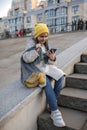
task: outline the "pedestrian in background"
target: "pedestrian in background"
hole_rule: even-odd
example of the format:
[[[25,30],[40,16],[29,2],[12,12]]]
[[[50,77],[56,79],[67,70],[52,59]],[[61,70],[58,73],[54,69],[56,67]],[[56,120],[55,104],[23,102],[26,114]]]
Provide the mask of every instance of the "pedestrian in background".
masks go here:
[[[15,31],[16,37],[19,37],[19,32],[16,28],[16,33]]]
[[[23,35],[23,30],[22,28],[19,32],[19,36],[22,37]]]

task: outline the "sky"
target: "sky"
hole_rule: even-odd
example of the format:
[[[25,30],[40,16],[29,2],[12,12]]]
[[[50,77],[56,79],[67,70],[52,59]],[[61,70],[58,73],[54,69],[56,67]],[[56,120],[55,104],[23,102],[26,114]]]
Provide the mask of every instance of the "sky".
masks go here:
[[[8,15],[7,14],[8,11],[11,7],[12,0],[0,0],[0,18]],[[40,1],[41,0],[39,0],[39,1]]]
[[[12,0],[0,0],[0,17],[8,16],[7,15],[7,13],[10,8],[11,8],[11,4]]]

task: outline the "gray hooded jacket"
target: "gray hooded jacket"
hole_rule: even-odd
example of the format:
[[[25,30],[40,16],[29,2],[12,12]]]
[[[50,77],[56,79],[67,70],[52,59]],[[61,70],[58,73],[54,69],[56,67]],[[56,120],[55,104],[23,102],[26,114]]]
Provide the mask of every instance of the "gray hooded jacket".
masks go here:
[[[55,61],[51,61],[45,53],[43,53],[43,49],[41,48],[39,53],[37,53],[36,48],[37,41],[33,38],[29,39],[28,43],[24,52],[22,56],[21,57],[21,80],[23,84],[25,79],[26,80],[32,73],[33,72],[40,72],[40,71],[51,77],[56,80],[57,80],[62,76],[64,75],[64,72],[56,67],[55,65]],[[47,41],[44,45],[44,47],[45,51],[49,50],[48,43]]]

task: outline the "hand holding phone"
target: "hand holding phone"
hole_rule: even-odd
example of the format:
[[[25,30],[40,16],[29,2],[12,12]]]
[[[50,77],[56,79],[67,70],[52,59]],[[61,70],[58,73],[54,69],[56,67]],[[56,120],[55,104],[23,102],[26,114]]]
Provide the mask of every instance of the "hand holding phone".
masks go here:
[[[51,48],[53,49],[48,50],[47,55],[48,56],[50,60],[55,61],[56,57],[55,53],[57,49]]]
[[[53,48],[51,48],[50,51],[51,53],[55,53],[57,49]]]

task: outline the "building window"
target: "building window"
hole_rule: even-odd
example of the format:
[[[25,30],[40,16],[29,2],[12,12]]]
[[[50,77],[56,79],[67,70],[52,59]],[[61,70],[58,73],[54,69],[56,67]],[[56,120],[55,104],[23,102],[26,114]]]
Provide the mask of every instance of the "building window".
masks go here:
[[[11,23],[10,19],[9,21],[8,19],[9,25]]]
[[[75,15],[79,10],[79,5],[75,6],[72,7],[72,11]]]
[[[61,14],[62,14],[66,15],[67,13],[67,8],[63,7],[61,7]]]
[[[49,10],[48,9],[45,13],[46,18],[50,17],[54,17],[55,15],[55,10],[53,9]]]
[[[11,22],[14,23],[14,19],[12,19]]]
[[[60,8],[57,8],[56,11],[56,16],[59,16],[61,11],[60,12]]]
[[[24,2],[22,1],[20,1],[20,8],[24,8]]]
[[[49,14],[50,11],[48,9],[45,13],[46,18],[50,17]]]
[[[57,3],[60,3],[60,0],[56,0]]]
[[[79,17],[80,16],[73,16],[72,19],[72,21],[78,21]]]
[[[31,21],[31,17],[29,17],[31,16],[27,17],[27,23],[30,23]]]
[[[67,22],[67,18],[65,17],[61,17],[61,24],[66,24]]]
[[[67,17],[59,17],[61,18],[57,18],[56,21],[56,25],[63,24],[65,25],[67,22]]]
[[[61,18],[57,18],[56,21],[56,25],[62,24],[61,23]]]
[[[15,32],[15,27],[13,26],[14,27],[10,27],[10,32]]]
[[[19,9],[15,9],[15,14],[17,17],[19,13]]]
[[[53,5],[53,0],[48,0],[48,5]]]
[[[67,8],[65,7],[60,7],[62,8],[57,8],[56,11],[56,16],[60,16],[60,13],[62,15],[66,15],[67,13]]]
[[[32,8],[31,2],[29,1],[27,1],[27,10],[31,10]]]
[[[22,17],[18,17],[20,18],[17,18],[17,23],[22,23],[23,21]]]
[[[37,17],[38,21],[42,21],[43,14],[41,13],[37,15]]]
[[[13,11],[10,11],[10,16],[13,16]]]
[[[50,17],[54,17],[55,15],[55,11],[56,10],[52,9],[50,11]]]
[[[48,19],[46,22],[49,27],[54,26],[55,26],[55,19]]]

